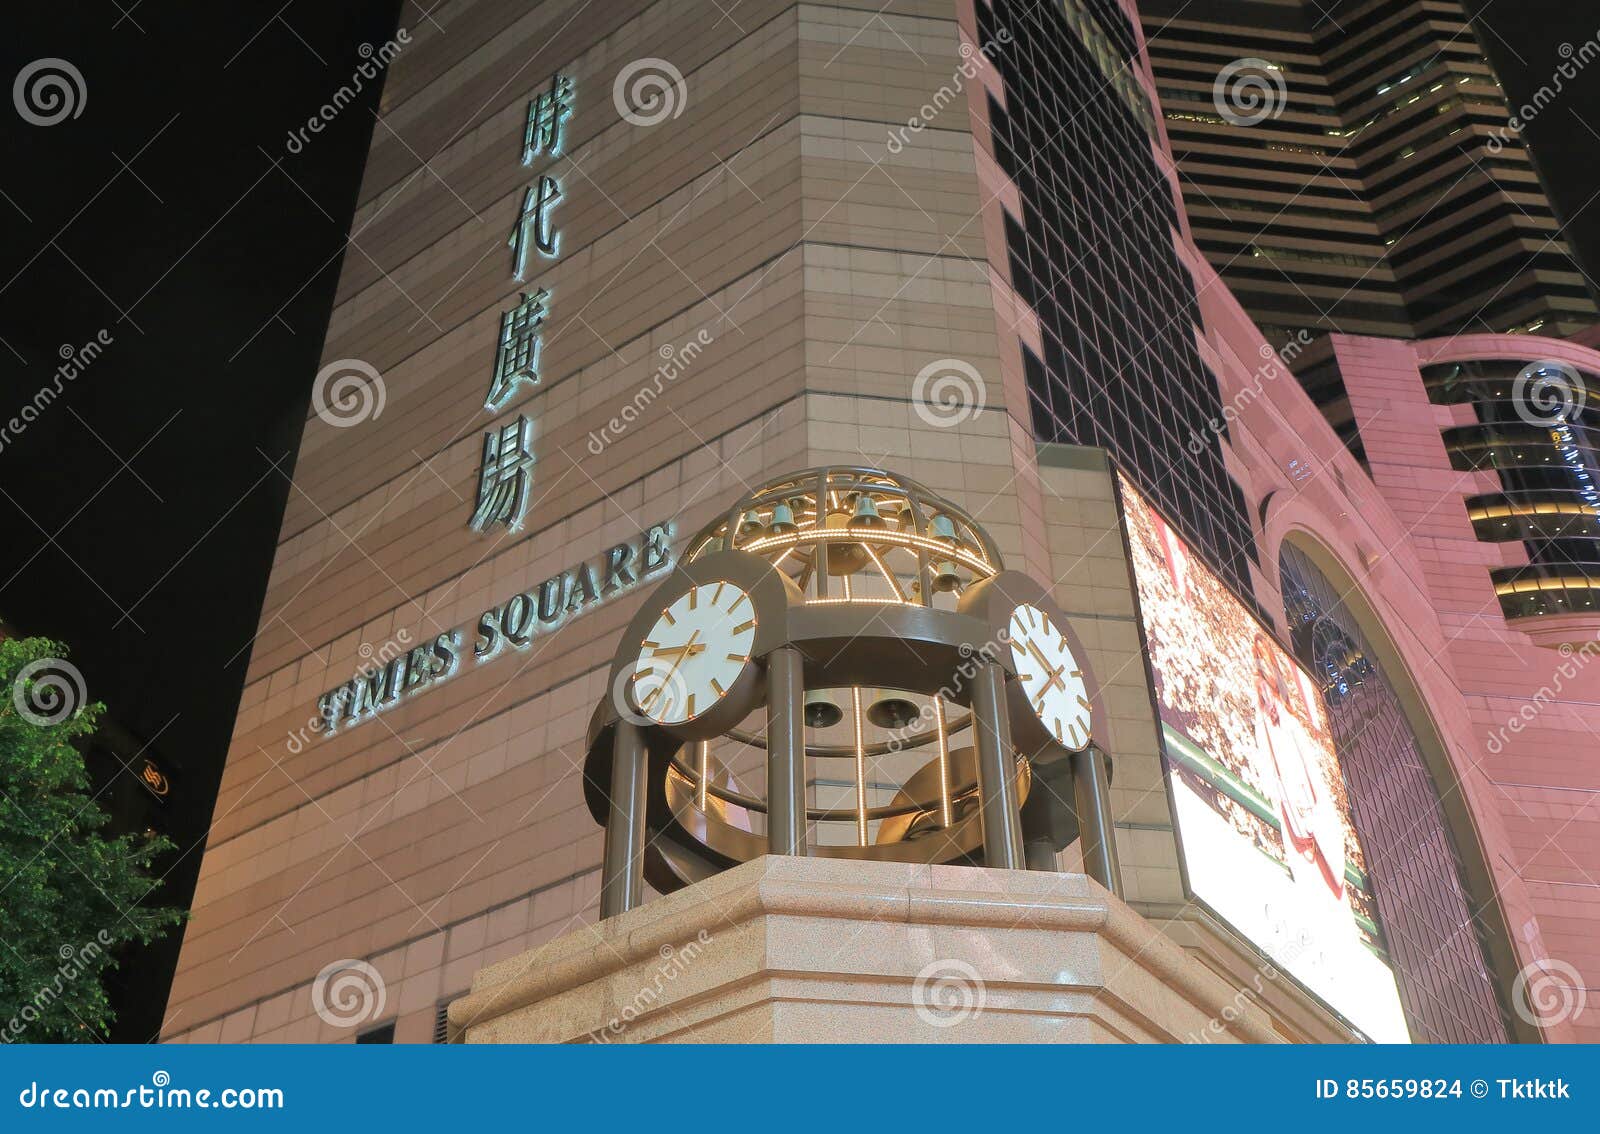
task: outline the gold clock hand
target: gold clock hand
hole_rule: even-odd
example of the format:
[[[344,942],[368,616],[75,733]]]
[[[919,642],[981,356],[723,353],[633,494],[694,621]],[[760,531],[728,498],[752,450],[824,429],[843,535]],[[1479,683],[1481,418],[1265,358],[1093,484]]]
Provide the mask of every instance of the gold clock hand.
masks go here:
[[[1027,639],[1026,644],[1028,649],[1045,669],[1047,673],[1047,677],[1044,689],[1047,690],[1059,685],[1065,690],[1065,686],[1060,676],[1065,669],[1065,665],[1053,667],[1031,639]]]
[[[684,658],[691,657],[703,652],[707,648],[705,644],[695,644],[692,637],[690,642],[677,646],[653,647],[651,651],[651,656],[672,655],[680,655]]]
[[[650,704],[667,686],[687,653],[678,657],[645,702],[640,705],[641,709],[648,710]],[[697,628],[692,634],[690,638],[682,648],[686,651],[693,647],[700,632]]]

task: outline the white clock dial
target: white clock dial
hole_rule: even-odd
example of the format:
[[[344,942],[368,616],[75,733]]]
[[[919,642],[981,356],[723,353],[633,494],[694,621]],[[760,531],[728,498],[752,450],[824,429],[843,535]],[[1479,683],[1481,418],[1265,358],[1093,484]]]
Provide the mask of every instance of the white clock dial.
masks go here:
[[[1021,604],[1013,611],[1009,624],[1013,660],[1028,701],[1044,726],[1062,745],[1075,751],[1089,744],[1092,714],[1081,664],[1073,655],[1066,636],[1043,611],[1029,604]]]
[[[649,630],[634,667],[632,701],[646,717],[662,724],[682,724],[706,712],[731,689],[750,659],[757,621],[751,596],[733,583],[716,582],[696,585],[667,607]]]

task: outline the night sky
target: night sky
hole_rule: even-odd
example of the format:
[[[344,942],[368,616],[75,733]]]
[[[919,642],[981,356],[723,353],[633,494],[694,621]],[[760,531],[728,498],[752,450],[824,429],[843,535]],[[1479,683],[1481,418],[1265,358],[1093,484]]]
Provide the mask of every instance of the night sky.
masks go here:
[[[1600,59],[1596,59],[1572,80],[1560,79],[1563,88],[1552,103],[1528,122],[1522,132],[1548,189],[1553,203],[1593,291],[1600,291]],[[1514,110],[1532,102],[1540,87],[1556,88],[1558,66],[1569,62],[1563,48],[1572,48],[1570,65],[1576,67],[1585,42],[1592,53],[1600,48],[1600,5],[1570,0],[1466,0],[1466,5]]]
[[[173,835],[185,849],[164,900],[182,905],[192,886],[258,617],[380,90],[371,86],[296,154],[287,137],[356,72],[366,46],[391,38],[400,0],[293,0],[284,4],[168,4],[151,0],[15,5],[0,56],[6,87],[33,60],[59,56],[82,74],[81,112],[54,125],[31,125],[9,105],[0,114],[0,366],[5,376],[1,424],[53,379],[62,355],[100,336],[104,352],[18,437],[4,439],[0,462],[0,617],[18,631],[64,640],[94,699],[174,772]],[[1600,161],[1600,66],[1593,68],[1527,130],[1586,265],[1600,264]],[[1591,5],[1545,0],[1469,0],[1514,103],[1531,95],[1561,63],[1560,44],[1582,45],[1600,26]],[[130,963],[143,994],[125,998],[117,1039],[153,1039],[177,947],[177,938]],[[407,1],[405,24],[425,18]]]
[[[9,418],[54,376],[63,344],[78,349],[104,331],[111,344],[26,431],[0,451],[0,617],[20,632],[62,639],[84,675],[88,694],[168,767],[173,784],[172,835],[186,849],[202,840],[230,736],[377,104],[375,85],[294,155],[287,136],[356,72],[361,44],[384,44],[397,24],[398,0],[297,0],[269,21],[276,4],[121,3],[27,4],[0,49],[7,92],[21,68],[38,57],[64,57],[81,72],[86,93],[81,115],[47,127],[29,125],[6,104],[0,177],[0,341]],[[178,941],[174,933],[164,947],[131,963],[141,969],[123,1000],[116,1039],[147,1041],[157,1032]],[[202,852],[196,848],[177,862],[164,901],[186,905]]]

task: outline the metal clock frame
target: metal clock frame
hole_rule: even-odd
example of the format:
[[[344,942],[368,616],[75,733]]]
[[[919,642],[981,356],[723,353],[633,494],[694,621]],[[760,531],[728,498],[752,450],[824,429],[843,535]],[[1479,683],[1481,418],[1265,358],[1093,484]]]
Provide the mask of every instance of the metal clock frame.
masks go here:
[[[1108,796],[1110,765],[1097,745],[1070,753],[1043,727],[1017,680],[1005,631],[1014,608],[1025,601],[1041,608],[1066,635],[1090,690],[1093,735],[1101,735],[1100,702],[1083,650],[1065,615],[1032,578],[1009,570],[971,585],[954,610],[914,604],[809,603],[791,578],[760,555],[742,550],[710,550],[678,563],[641,607],[622,635],[608,675],[608,691],[626,690],[647,635],[663,610],[696,585],[728,581],[750,596],[757,622],[749,660],[723,696],[691,721],[665,726],[638,714],[626,695],[604,697],[591,719],[584,773],[585,802],[606,831],[601,900],[603,918],[641,905],[646,880],[666,892],[762,853],[921,860],[914,843],[851,847],[809,846],[806,784],[805,689],[876,685],[892,670],[897,689],[943,697],[971,711],[978,808],[950,832],[957,849],[988,866],[1055,870],[1055,852],[1082,833],[1088,874],[1120,894]],[[763,704],[767,711],[767,800],[767,836],[713,830],[703,811],[681,807],[685,779],[675,761],[684,744],[727,734]]]

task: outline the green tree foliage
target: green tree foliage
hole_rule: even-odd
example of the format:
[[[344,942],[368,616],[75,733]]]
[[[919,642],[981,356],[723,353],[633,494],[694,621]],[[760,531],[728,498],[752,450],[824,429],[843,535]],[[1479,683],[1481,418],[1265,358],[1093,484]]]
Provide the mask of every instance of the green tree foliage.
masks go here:
[[[91,797],[83,756],[73,741],[93,734],[104,705],[83,703],[83,684],[57,642],[35,638],[0,640],[0,1042],[91,1042],[105,1037],[113,1016],[101,979],[119,945],[134,941],[147,943],[183,918],[180,910],[140,905],[158,883],[149,873],[152,860],[173,845],[163,837],[138,833],[110,838],[100,833],[109,819]]]

